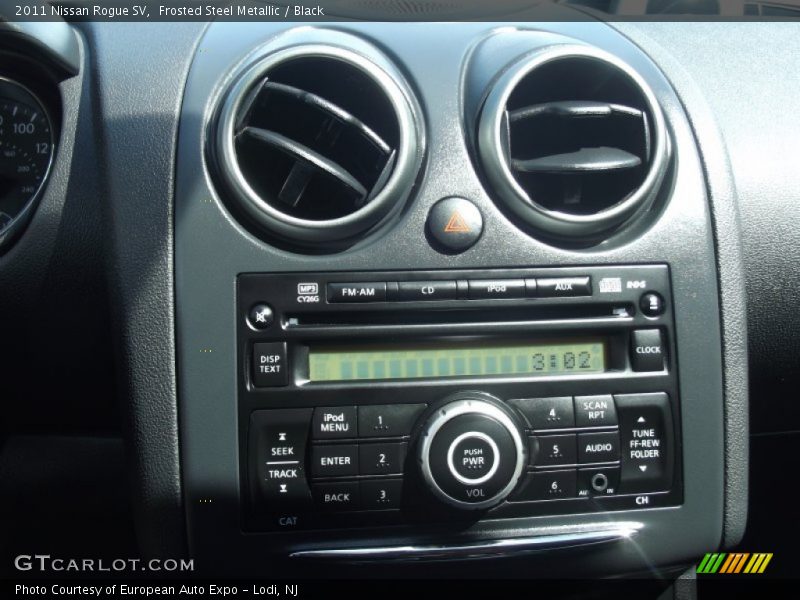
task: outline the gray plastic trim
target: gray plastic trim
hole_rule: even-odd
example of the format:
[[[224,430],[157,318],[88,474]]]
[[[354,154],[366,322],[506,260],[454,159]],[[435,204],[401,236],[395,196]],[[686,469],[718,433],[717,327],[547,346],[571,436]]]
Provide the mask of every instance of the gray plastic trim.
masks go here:
[[[81,51],[76,32],[71,25],[64,21],[54,21],[42,22],[38,21],[26,22],[0,22],[0,34],[9,34],[23,37],[29,42],[35,45],[47,58],[55,63],[68,76],[78,74],[81,64]]]
[[[586,45],[564,43],[539,49],[518,61],[500,75],[486,98],[479,121],[477,146],[485,173],[509,209],[524,222],[542,232],[559,237],[576,237],[596,235],[622,223],[647,204],[661,183],[671,153],[663,115],[658,102],[649,86],[640,75],[621,59],[603,50]],[[548,209],[530,198],[514,177],[504,151],[504,117],[508,99],[521,80],[541,66],[566,58],[584,58],[607,63],[627,75],[639,89],[646,101],[653,124],[653,153],[650,170],[640,187],[628,197],[611,207],[590,215],[576,215]]]
[[[615,23],[617,28],[656,60],[679,94],[698,145],[708,192],[715,245],[718,276],[723,361],[725,456],[724,524],[721,543],[726,549],[735,546],[743,537],[747,523],[749,475],[749,417],[748,354],[745,279],[739,202],[728,152],[716,117],[696,82],[681,63],[648,33],[668,32],[676,25],[672,24],[631,24]]]
[[[219,571],[281,573],[289,552],[315,548],[411,545],[441,541],[403,528],[295,531],[245,535],[241,531],[237,394],[239,384],[237,327],[236,280],[238,273],[453,269],[569,265],[670,264],[681,408],[676,420],[682,429],[684,502],[679,506],[604,513],[611,523],[638,521],[644,525],[633,544],[599,546],[576,572],[572,560],[566,577],[605,575],[647,569],[659,574],[666,565],[688,564],[722,539],[724,494],[723,397],[718,277],[706,183],[696,140],[673,88],[650,59],[617,31],[602,23],[546,23],[524,28],[508,24],[340,23],[331,28],[218,22],[209,27],[192,64],[184,98],[177,158],[175,232],[176,313],[182,473],[191,553]],[[215,190],[204,157],[208,115],[237,65],[251,63],[254,54],[295,43],[316,43],[338,36],[343,29],[362,42],[357,51],[367,53],[374,43],[401,68],[425,112],[427,167],[404,211],[374,235],[341,252],[314,256],[289,252],[266,243],[233,219]],[[558,248],[523,231],[500,210],[476,172],[470,145],[476,104],[500,69],[536,49],[566,40],[593,45],[626,61],[649,84],[662,109],[677,156],[663,202],[642,214],[648,218],[634,235],[598,246],[590,252]],[[457,255],[444,255],[425,241],[425,225],[430,208],[444,196],[468,197],[483,213],[485,226],[481,239],[471,248]],[[543,535],[557,527],[596,524],[597,514],[478,521],[459,533],[454,542]],[[526,563],[532,577],[538,572],[559,573],[558,565],[537,560]]]

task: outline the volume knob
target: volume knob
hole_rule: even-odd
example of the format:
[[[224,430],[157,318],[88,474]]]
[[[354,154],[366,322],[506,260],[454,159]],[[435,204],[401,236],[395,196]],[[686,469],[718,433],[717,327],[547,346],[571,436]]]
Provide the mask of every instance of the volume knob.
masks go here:
[[[462,392],[450,398],[430,415],[422,430],[418,446],[418,460],[423,478],[437,498],[454,507],[465,509],[485,509],[502,502],[513,490],[523,471],[527,460],[527,451],[516,419],[497,398],[480,392]]]

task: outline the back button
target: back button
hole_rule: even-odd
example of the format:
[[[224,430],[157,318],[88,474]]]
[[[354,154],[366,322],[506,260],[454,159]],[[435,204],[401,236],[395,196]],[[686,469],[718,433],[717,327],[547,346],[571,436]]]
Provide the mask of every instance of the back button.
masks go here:
[[[358,482],[349,482],[345,483],[340,483],[318,484],[313,486],[313,494],[316,506],[321,510],[326,511],[344,511],[355,510],[359,508],[360,500],[360,490]]]

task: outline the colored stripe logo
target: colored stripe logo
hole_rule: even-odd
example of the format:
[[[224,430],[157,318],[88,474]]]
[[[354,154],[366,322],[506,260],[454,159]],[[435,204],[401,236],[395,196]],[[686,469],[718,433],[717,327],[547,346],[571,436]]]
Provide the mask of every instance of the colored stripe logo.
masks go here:
[[[737,574],[741,573],[750,574],[763,574],[767,566],[773,557],[773,553],[707,553],[696,569],[697,574]]]

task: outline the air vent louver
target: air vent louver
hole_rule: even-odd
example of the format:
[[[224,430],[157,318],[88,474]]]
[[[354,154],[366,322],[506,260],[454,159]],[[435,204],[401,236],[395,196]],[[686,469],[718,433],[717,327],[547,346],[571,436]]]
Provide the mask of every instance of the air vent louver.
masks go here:
[[[405,94],[388,74],[362,57],[334,47],[298,47],[268,58],[251,69],[234,88],[223,110],[217,143],[223,175],[242,206],[258,225],[283,238],[307,244],[343,240],[366,231],[387,216],[403,198],[403,189],[408,187],[418,153],[413,115]]]
[[[481,118],[478,145],[485,172],[496,191],[512,211],[529,225],[553,237],[590,238],[619,225],[645,204],[661,179],[667,153],[666,138],[660,109],[643,81],[625,65],[601,52],[579,47],[555,47],[537,55],[504,75],[488,97]]]

